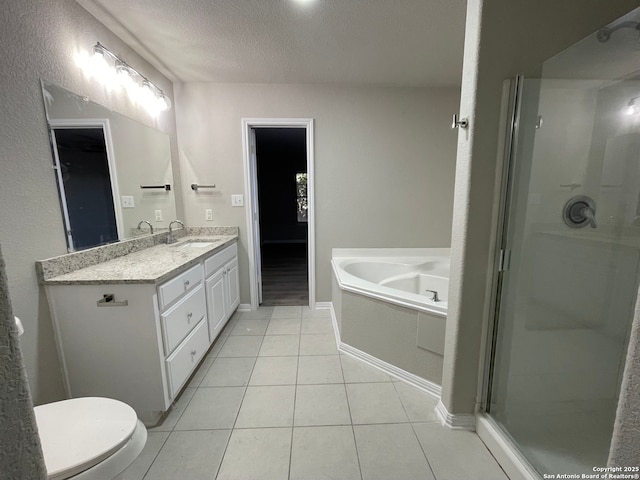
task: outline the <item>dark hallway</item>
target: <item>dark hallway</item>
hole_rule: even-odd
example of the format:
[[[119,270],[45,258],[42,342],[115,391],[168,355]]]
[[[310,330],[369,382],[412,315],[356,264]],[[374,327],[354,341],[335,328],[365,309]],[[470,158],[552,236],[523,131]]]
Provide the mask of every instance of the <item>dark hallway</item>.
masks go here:
[[[308,236],[306,213],[306,130],[301,128],[256,128],[256,150],[259,206],[260,212],[260,246],[261,252],[263,305],[308,305],[309,301],[307,242]]]

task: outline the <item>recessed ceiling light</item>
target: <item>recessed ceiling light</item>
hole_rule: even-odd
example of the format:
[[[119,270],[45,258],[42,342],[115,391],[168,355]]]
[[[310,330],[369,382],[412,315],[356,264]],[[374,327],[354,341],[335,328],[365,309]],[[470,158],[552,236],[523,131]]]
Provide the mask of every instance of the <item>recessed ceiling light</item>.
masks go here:
[[[317,0],[291,0],[295,3],[303,5],[311,4],[315,2]]]

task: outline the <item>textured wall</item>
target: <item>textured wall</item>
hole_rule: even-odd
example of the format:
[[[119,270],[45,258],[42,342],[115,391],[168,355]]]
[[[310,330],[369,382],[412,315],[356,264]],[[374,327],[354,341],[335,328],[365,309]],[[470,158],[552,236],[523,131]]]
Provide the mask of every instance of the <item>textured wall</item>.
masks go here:
[[[19,340],[10,301],[4,261],[0,250],[0,470],[2,477],[9,480],[32,479],[46,479],[47,475],[37,430],[32,400],[21,355]]]
[[[3,113],[0,118],[0,241],[3,246],[14,312],[24,321],[26,332],[21,339],[22,350],[35,402],[42,403],[59,399],[64,396],[52,326],[44,291],[37,286],[34,261],[67,252],[54,173],[40,85],[40,78],[59,85],[142,122],[169,133],[172,137],[174,158],[178,156],[175,142],[175,118],[171,110],[153,121],[146,112],[132,104],[126,95],[108,91],[94,81],[87,80],[74,62],[74,55],[80,49],[89,49],[99,41],[148,76],[172,97],[172,84],[119,40],[72,0],[14,0],[4,3],[0,12],[0,57],[4,60],[0,72],[0,97],[3,103]],[[174,174],[175,181],[179,183],[179,175]]]
[[[316,301],[331,300],[331,247],[448,247],[450,240],[455,148],[455,134],[449,127],[450,116],[458,104],[459,92],[458,88],[436,88],[432,89],[345,87],[305,85],[237,85],[187,84],[176,88],[181,167],[184,186],[193,183],[216,183],[216,191],[195,193],[186,188],[184,197],[187,223],[192,226],[204,224],[204,209],[213,208],[214,224],[240,225],[239,257],[242,303],[250,303],[245,208],[231,208],[231,193],[244,193],[244,172],[242,150],[241,117],[314,118],[315,136],[316,249]]]
[[[520,73],[529,74],[536,71],[541,62],[637,6],[638,1],[622,0],[544,0],[533,2],[506,0],[468,0],[464,63],[460,109],[461,116],[469,118],[469,130],[459,132],[455,187],[448,322],[445,343],[442,401],[450,413],[473,413],[478,395],[478,376],[481,366],[482,327],[488,308],[488,298],[485,287],[492,248],[491,241],[494,225],[491,213],[494,208],[494,191],[497,167],[501,101],[503,81]]]

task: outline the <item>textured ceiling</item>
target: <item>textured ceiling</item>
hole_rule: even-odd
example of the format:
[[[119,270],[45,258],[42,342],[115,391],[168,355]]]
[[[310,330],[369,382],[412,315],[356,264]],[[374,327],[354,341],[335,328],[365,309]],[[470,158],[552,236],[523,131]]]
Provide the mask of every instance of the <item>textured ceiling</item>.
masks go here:
[[[173,80],[187,82],[248,83],[306,83],[405,86],[431,86],[460,85],[461,79],[466,0],[316,0],[303,3],[293,0],[76,0],[148,60]]]

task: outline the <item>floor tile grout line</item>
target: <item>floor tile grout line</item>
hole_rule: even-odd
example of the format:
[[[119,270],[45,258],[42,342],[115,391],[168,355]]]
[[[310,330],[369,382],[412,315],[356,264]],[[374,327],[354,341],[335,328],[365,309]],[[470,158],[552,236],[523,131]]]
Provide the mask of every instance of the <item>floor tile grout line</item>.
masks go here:
[[[398,398],[407,418],[410,422],[412,421],[407,408],[398,389],[394,383],[395,382],[390,382],[393,386],[394,391],[395,391]]]
[[[249,383],[257,362],[258,355],[256,354],[254,362],[247,380],[247,384],[244,388],[244,391],[236,413],[234,421],[231,429],[223,452],[214,479],[217,479],[226,454],[232,436],[235,429],[236,424],[249,386]],[[264,334],[262,340],[258,349],[258,354],[264,340]]]
[[[411,423],[411,429],[425,458],[431,472],[433,476],[434,480],[437,480],[437,477],[433,468],[430,462],[426,451],[415,430],[413,423]]]
[[[349,398],[347,390],[347,383],[343,383],[349,414],[351,425],[352,435],[356,452],[356,458],[358,463],[358,467],[360,475],[360,479],[363,480],[363,476],[361,462],[359,456],[359,454],[355,431]],[[345,379],[344,373],[344,369],[342,361],[342,357],[339,357],[340,365],[342,373],[343,379]]]
[[[291,423],[291,434],[290,447],[289,458],[288,479],[291,480],[291,472],[293,456],[294,429],[295,427],[295,415],[297,399],[298,379],[299,366],[300,356],[300,337],[298,343],[298,352],[296,366],[296,383],[294,387],[294,399],[292,416]],[[300,319],[301,323],[302,321],[301,317]]]
[[[207,368],[202,377],[198,383],[194,388],[200,388],[200,386],[205,377],[217,359],[220,351],[222,349],[228,338],[226,335],[223,340],[221,336],[218,336],[210,348],[205,356],[205,358],[201,364],[191,377],[195,377],[197,375],[207,359],[206,358],[213,350],[217,345],[218,338],[222,340],[220,348],[213,357],[212,356],[213,360]]]
[[[204,429],[193,428],[180,430],[176,430],[173,432],[163,431],[154,433],[160,433],[189,432],[214,431],[248,430],[259,429],[272,429],[295,428],[315,428],[338,427],[343,427],[356,426],[360,427],[369,426],[373,427],[387,425],[414,425],[418,424],[439,425],[435,422],[384,422],[382,423],[355,423],[351,424],[345,423],[332,423],[309,425],[281,425],[261,426],[257,426],[217,428],[202,428]]]
[[[171,435],[172,435],[173,431],[169,432],[157,432],[160,433],[167,433],[167,435],[162,444],[155,455],[154,455],[153,459],[145,471],[141,478],[141,480],[145,480],[149,472],[153,466],[160,453],[164,447],[168,440]],[[146,440],[145,443],[146,445]]]

